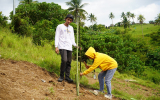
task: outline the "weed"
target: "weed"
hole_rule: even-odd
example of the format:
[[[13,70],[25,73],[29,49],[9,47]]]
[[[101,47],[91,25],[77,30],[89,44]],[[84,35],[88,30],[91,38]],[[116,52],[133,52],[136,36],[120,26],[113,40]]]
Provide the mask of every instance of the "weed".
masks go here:
[[[53,87],[50,87],[49,89],[51,94],[54,94],[55,91],[54,91]]]
[[[150,96],[152,97],[149,97],[145,100],[160,100],[160,96]]]
[[[133,84],[131,84],[130,87],[134,90],[136,90],[140,88],[140,86]]]
[[[47,96],[44,100],[49,100]]]
[[[134,97],[138,100],[145,100],[145,97],[143,95],[139,95],[139,94]]]

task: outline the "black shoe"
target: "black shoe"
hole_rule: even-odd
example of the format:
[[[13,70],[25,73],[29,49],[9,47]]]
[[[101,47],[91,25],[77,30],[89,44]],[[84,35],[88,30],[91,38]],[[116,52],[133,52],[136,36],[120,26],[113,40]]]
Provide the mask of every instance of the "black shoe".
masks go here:
[[[59,77],[58,82],[61,82],[65,79],[63,77]]]
[[[65,79],[68,83],[72,83],[74,81],[68,77],[69,78],[65,78]]]

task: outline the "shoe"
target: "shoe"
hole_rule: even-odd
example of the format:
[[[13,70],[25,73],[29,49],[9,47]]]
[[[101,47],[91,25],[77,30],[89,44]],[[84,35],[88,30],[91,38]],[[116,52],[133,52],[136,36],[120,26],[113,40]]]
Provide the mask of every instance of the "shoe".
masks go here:
[[[68,77],[69,78],[65,78],[65,79],[68,83],[72,83],[74,81]]]
[[[95,95],[98,95],[98,93],[104,93],[104,91],[96,90],[93,91]]]
[[[104,96],[109,99],[112,99],[112,95],[105,94]]]
[[[59,77],[58,82],[61,82],[65,79],[63,77]]]

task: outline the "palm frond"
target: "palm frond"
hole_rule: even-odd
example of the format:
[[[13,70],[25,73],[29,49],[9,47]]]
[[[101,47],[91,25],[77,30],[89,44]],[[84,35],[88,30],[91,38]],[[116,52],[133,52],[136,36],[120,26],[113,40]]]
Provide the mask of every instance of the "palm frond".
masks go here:
[[[87,3],[82,4],[79,8],[82,8],[86,6],[87,5],[89,4]]]

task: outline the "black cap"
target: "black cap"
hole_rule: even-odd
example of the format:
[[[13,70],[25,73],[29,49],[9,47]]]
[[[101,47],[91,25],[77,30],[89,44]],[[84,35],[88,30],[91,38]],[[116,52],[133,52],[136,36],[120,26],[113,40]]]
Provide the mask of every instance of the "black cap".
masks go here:
[[[68,14],[65,19],[70,18],[71,18],[73,22],[74,18],[73,15],[69,14]]]

